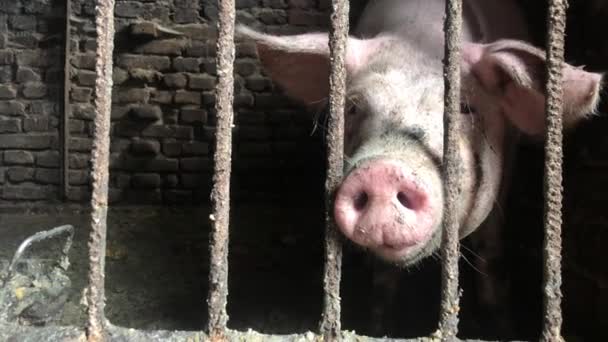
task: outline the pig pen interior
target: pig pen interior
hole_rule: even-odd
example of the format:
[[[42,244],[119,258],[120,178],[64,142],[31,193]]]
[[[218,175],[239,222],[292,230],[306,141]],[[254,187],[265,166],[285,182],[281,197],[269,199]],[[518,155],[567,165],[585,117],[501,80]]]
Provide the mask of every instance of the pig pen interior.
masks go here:
[[[208,208],[185,207],[130,206],[112,209],[109,214],[106,274],[107,317],[116,325],[146,330],[167,329],[196,330],[206,327],[209,213]],[[316,330],[322,306],[323,218],[321,200],[306,203],[237,203],[233,206],[229,262],[229,327],[240,330],[253,329],[264,333],[284,334]],[[460,265],[463,292],[460,336],[465,337],[534,339],[540,328],[541,320],[542,214],[536,200],[541,194],[542,162],[523,167],[529,182],[516,187],[517,199],[507,210],[522,212],[509,221],[510,229],[505,240],[507,253],[504,268],[510,278],[512,302],[511,331],[498,330],[483,312],[476,311],[475,302],[476,289],[471,276],[479,276],[470,263],[476,255],[465,246]],[[372,324],[372,310],[386,309],[382,336],[411,337],[429,335],[436,327],[440,290],[440,263],[433,258],[410,270],[400,273],[397,297],[387,303],[380,300],[383,287],[373,288],[373,267],[381,266],[366,254],[345,244],[342,285],[342,328],[367,335],[377,335]],[[0,259],[3,271],[21,241],[35,232],[64,224],[75,226],[75,240],[70,254],[72,289],[59,324],[83,326],[87,315],[80,302],[86,281],[88,232],[90,217],[86,211],[72,207],[52,207],[13,213],[4,213],[0,219]],[[566,236],[583,242],[590,247],[575,253],[577,243],[565,245],[564,292],[565,335],[568,341],[575,337],[590,341],[603,340],[606,315],[602,300],[602,263],[576,264],[593,249],[601,251],[599,244],[588,241],[602,238],[600,225],[583,225],[584,232],[573,233],[566,224]],[[37,257],[43,249],[58,250],[61,239],[40,243],[28,256]]]
[[[295,133],[303,136],[297,148],[280,155],[275,148],[260,158],[251,152],[262,145],[252,145],[249,156],[238,150],[234,168],[229,265],[229,328],[241,330],[251,328],[260,332],[285,334],[317,329],[322,306],[323,240],[324,223],[323,204],[324,164],[322,128],[308,138],[313,124],[305,112],[292,116]],[[114,324],[141,329],[173,329],[194,330],[206,327],[209,213],[207,205],[139,205],[150,201],[150,193],[134,191],[129,205],[116,205],[109,213],[106,271],[107,316]],[[608,122],[603,113],[567,136],[565,150],[564,250],[563,283],[564,336],[569,340],[598,341],[608,338],[604,328],[608,321],[607,265],[602,262],[606,254],[602,247],[607,240],[606,206],[608,141],[604,138]],[[465,239],[460,266],[463,292],[460,331],[460,337],[535,339],[540,329],[542,302],[542,148],[526,141],[521,148],[508,205],[504,210],[506,219],[504,274],[511,298],[510,330],[505,333],[494,326],[490,314],[479,311],[475,302],[477,289],[473,279],[480,274],[469,263],[476,257]],[[383,307],[373,284],[373,268],[382,266],[361,251],[345,244],[341,291],[342,303],[342,328],[366,335],[378,335],[371,327],[371,311],[380,305],[386,312],[381,336],[408,337],[429,335],[436,327],[440,292],[439,261],[430,259],[400,274],[397,297]],[[77,232],[70,256],[73,290],[59,324],[84,325],[85,309],[79,302],[86,280],[88,216],[83,208],[37,202],[14,210],[5,210],[0,218],[0,258],[3,270],[21,241],[34,232],[64,224],[73,224]],[[567,39],[568,60],[593,70],[605,70],[608,57],[608,40],[598,38],[605,29],[606,7],[592,2],[572,1]],[[524,4],[535,27],[536,40],[542,42],[545,29],[542,4]],[[246,136],[267,134],[263,128],[234,132],[237,143]],[[209,177],[209,169],[195,177],[204,184]],[[352,1],[353,17],[364,2]],[[237,113],[237,123],[246,122],[248,113]],[[604,101],[600,113],[608,112]],[[287,9],[297,6],[285,3]]]

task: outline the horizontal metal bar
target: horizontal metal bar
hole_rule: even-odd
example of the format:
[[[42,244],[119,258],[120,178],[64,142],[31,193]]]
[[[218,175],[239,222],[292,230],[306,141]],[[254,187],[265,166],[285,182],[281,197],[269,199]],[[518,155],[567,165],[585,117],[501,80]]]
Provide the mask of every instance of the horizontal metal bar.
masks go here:
[[[22,326],[14,324],[8,324],[0,322],[0,340],[5,341],[36,342],[41,341],[54,342],[79,341],[85,338],[85,330],[70,326],[52,327],[40,327]],[[168,342],[187,341],[196,342],[208,341],[208,336],[202,331],[170,331],[166,330],[146,331],[120,327],[107,323],[107,331],[109,341],[149,342],[147,341]],[[277,342],[293,342],[320,341],[323,337],[310,332],[300,334],[280,335],[262,334],[252,330],[243,332],[227,329],[226,338],[231,341],[254,341]],[[341,331],[341,341],[366,342],[437,342],[435,337],[424,337],[409,339],[375,338],[358,335],[353,332]],[[470,342],[495,342],[490,340],[468,339],[456,339],[453,341]],[[510,342],[524,342],[514,340]]]

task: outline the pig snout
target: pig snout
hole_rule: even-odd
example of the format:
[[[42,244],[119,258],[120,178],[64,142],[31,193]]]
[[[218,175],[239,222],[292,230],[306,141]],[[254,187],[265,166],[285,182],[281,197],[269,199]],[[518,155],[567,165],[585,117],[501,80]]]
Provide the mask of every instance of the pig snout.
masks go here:
[[[431,237],[436,228],[435,224],[437,213],[426,188],[419,178],[406,167],[404,163],[397,160],[383,159],[369,162],[353,170],[344,180],[337,192],[334,205],[334,215],[337,226],[346,237],[357,244],[370,249],[374,251],[382,257],[392,260],[402,259],[423,248]]]

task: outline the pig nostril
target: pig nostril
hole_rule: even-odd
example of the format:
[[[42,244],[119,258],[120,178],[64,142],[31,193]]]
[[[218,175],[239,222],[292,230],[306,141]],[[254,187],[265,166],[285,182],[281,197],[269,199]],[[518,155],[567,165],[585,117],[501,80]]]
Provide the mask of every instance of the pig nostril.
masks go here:
[[[398,192],[397,197],[398,201],[405,207],[411,209],[412,207],[412,205],[409,199],[404,192]]]
[[[368,194],[362,191],[356,196],[354,202],[354,206],[357,211],[360,211],[365,208],[366,205],[368,201]]]

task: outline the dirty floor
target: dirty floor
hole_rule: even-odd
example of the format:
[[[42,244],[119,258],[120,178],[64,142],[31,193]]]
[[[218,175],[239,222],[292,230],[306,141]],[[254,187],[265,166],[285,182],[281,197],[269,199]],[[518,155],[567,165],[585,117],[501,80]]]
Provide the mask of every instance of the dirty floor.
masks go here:
[[[206,328],[207,306],[209,208],[139,207],[111,208],[108,218],[108,238],[106,268],[106,316],[116,325],[138,329],[201,330]],[[322,309],[323,242],[324,220],[322,206],[249,204],[234,206],[231,210],[228,311],[230,328],[240,330],[253,329],[264,333],[283,334],[316,331]],[[87,314],[80,303],[86,280],[89,214],[80,209],[58,207],[51,210],[38,210],[30,212],[4,212],[0,217],[0,265],[6,265],[21,242],[33,233],[66,224],[75,226],[74,243],[70,252],[71,267],[69,273],[73,285],[70,299],[61,318],[61,324],[83,326]],[[386,310],[386,325],[381,336],[411,337],[431,334],[436,326],[440,290],[439,261],[430,260],[411,270],[399,271],[400,291]],[[368,255],[345,244],[341,288],[343,329],[374,336],[370,324],[370,315],[376,303],[371,269],[375,264]],[[59,249],[61,241],[40,243],[40,250],[32,250],[31,257],[47,249]],[[465,302],[461,320],[464,330],[469,320]]]

